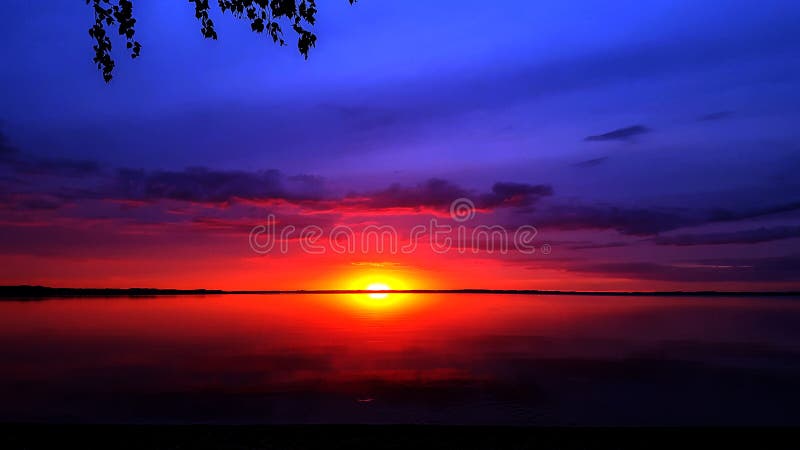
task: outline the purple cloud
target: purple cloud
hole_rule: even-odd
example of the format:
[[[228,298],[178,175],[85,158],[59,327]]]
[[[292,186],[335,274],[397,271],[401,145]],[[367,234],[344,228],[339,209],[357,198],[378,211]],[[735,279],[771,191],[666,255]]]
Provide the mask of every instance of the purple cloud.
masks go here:
[[[647,133],[651,131],[650,129],[642,125],[635,125],[618,129],[598,135],[590,135],[583,139],[586,141],[605,141],[624,140],[628,140],[635,136]]]

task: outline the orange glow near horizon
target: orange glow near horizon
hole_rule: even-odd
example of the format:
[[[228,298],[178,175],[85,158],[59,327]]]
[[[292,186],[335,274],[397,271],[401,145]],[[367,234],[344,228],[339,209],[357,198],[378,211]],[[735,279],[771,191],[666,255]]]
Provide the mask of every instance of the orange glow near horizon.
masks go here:
[[[415,288],[418,283],[414,275],[403,271],[392,270],[384,268],[372,268],[365,270],[350,271],[340,277],[349,280],[344,283],[337,283],[341,289],[356,290],[383,291],[394,290],[402,290]],[[369,295],[389,295],[384,293],[368,294]],[[372,297],[375,298],[387,298],[385,297]]]

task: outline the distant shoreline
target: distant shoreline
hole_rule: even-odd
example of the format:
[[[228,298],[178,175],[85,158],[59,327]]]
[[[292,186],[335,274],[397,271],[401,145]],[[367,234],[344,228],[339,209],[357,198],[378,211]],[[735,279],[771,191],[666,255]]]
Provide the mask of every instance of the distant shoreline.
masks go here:
[[[392,290],[350,290],[328,289],[304,290],[245,290],[181,289],[135,288],[59,288],[40,286],[19,285],[21,286],[0,286],[0,300],[55,298],[96,297],[146,297],[169,296],[210,295],[286,295],[309,294],[365,294],[388,293],[419,294],[480,294],[592,296],[681,297],[800,297],[800,292],[794,291],[625,291],[575,291],[553,290],[514,290],[492,289],[414,289]]]

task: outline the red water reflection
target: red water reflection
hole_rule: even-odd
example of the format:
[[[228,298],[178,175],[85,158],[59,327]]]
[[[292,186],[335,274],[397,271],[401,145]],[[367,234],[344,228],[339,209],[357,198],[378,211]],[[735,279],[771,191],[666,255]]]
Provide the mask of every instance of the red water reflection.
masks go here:
[[[767,389],[749,376],[750,372],[772,373],[779,384],[798,369],[800,306],[795,300],[471,295],[395,294],[379,299],[360,294],[64,299],[34,302],[5,302],[0,305],[0,356],[2,360],[0,417],[4,420],[282,422],[328,422],[593,423],[618,416],[619,422],[648,416],[636,399],[625,399],[635,405],[600,414],[640,387],[641,380],[651,384],[641,395],[654,401],[671,401],[664,396],[681,397],[683,377],[694,375],[692,390],[707,390],[719,376],[736,381],[732,386],[717,383],[717,389]],[[577,393],[591,393],[589,404],[575,397]],[[721,369],[735,371],[734,375],[719,375]]]

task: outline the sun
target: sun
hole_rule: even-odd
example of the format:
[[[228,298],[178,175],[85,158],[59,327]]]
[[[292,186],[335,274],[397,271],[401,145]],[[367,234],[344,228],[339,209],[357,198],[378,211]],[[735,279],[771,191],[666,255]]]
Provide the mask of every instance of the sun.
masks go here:
[[[388,285],[384,283],[380,283],[376,282],[377,283],[370,283],[366,288],[366,290],[371,291],[387,291],[391,289]],[[373,299],[384,299],[388,297],[388,293],[384,292],[376,292],[368,294],[369,297]]]

